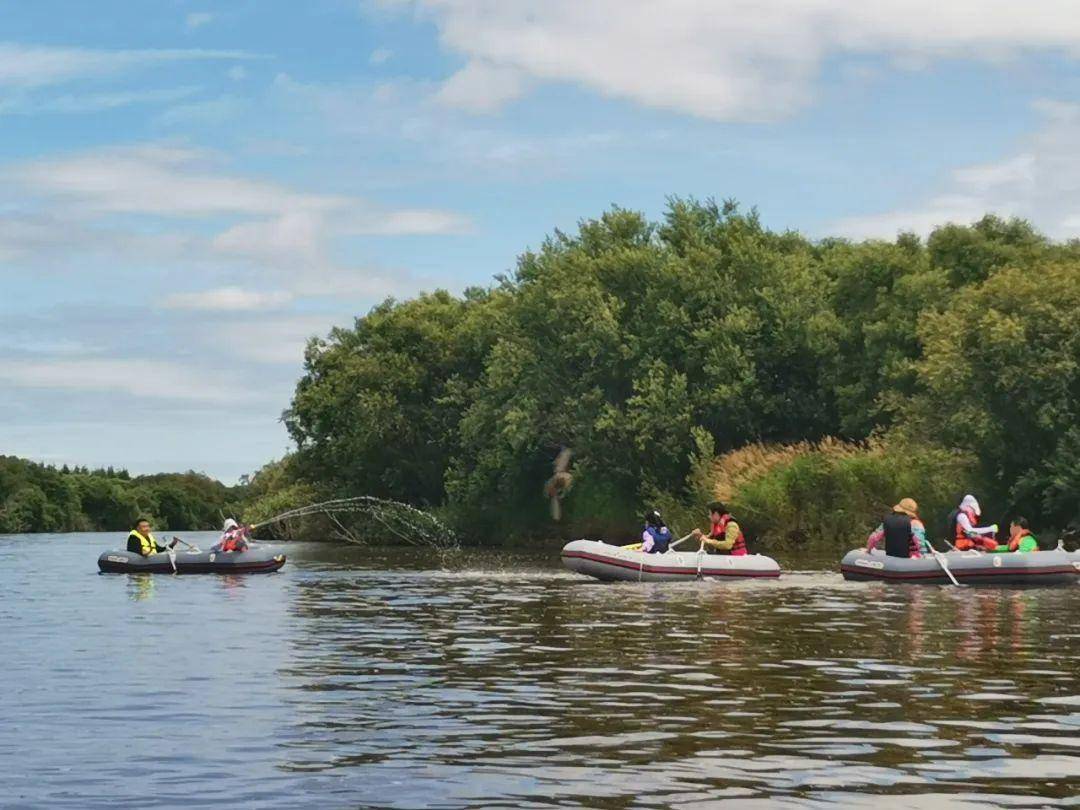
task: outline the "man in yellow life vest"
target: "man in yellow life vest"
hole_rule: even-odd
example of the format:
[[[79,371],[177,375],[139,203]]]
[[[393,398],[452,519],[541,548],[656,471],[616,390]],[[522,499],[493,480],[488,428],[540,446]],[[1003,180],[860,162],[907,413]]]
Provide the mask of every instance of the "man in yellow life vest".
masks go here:
[[[130,532],[127,542],[127,551],[145,556],[166,550],[165,546],[159,544],[152,533],[149,521],[143,518],[138,520],[134,529]],[[175,545],[175,539],[171,545]]]

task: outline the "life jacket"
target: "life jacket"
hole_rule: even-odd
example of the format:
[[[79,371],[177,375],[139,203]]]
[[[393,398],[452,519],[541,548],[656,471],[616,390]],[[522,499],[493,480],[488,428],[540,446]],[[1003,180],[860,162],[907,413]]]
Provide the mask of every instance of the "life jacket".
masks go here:
[[[897,513],[891,513],[883,519],[882,523],[884,534],[886,556],[906,558],[910,557],[912,530],[912,518],[905,514]]]
[[[972,510],[957,508],[950,513],[948,518],[949,526],[948,533],[952,536],[954,545],[959,541],[968,539],[959,521],[960,514],[966,514],[972,526],[976,524],[978,517]]]
[[[247,527],[236,527],[225,532],[216,548],[220,551],[227,552],[237,552],[247,550],[248,544],[246,541]]]
[[[1009,540],[1008,547],[1011,552],[1017,551],[1021,542],[1025,537],[1032,536],[1032,533],[1026,529],[1021,529],[1017,534],[1017,535]]]
[[[671,534],[669,530],[649,525],[645,527],[645,531],[652,540],[652,546],[651,553],[662,553],[667,551],[671,538]]]
[[[733,521],[733,517],[729,514],[725,514],[721,518],[719,522],[713,524],[710,534],[710,539],[724,539],[728,525]],[[740,527],[739,533],[731,549],[728,553],[733,556],[743,556],[748,555],[748,548],[743,534]]]
[[[150,532],[148,537],[133,529],[129,534],[127,546],[128,551],[141,554],[143,556],[147,556],[156,552],[158,544],[153,534]]]

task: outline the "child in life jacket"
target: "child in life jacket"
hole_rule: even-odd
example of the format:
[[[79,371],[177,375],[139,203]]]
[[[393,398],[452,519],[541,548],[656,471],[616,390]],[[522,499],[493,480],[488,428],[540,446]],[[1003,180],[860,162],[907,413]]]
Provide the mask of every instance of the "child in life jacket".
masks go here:
[[[645,526],[642,537],[641,551],[647,553],[663,553],[667,551],[672,538],[672,533],[664,523],[658,511],[654,509],[645,514]]]
[[[981,509],[978,502],[973,495],[968,494],[963,499],[959,507],[949,515],[949,531],[953,544],[957,550],[964,551],[974,549],[985,551],[995,551],[997,547],[996,535],[998,531],[997,523],[986,527],[975,526],[981,514]]]
[[[230,518],[225,520],[223,527],[223,533],[218,544],[211,549],[216,552],[240,552],[246,550],[249,546],[247,539],[252,527],[239,525],[234,519]]]
[[[1017,517],[1010,523],[1010,536],[1008,542],[997,546],[994,551],[1000,553],[1018,552],[1023,553],[1029,553],[1039,551],[1038,539],[1030,531],[1027,519],[1023,517]]]

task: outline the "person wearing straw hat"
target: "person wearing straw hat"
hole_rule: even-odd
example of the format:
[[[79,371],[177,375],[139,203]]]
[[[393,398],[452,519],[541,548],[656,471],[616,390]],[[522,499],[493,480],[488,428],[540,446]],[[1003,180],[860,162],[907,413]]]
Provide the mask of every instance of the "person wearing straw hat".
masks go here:
[[[884,540],[885,552],[888,556],[910,558],[918,558],[931,551],[926,536],[925,527],[918,514],[918,504],[912,498],[904,498],[895,505],[892,510],[869,536],[867,542],[867,552],[873,551]]]

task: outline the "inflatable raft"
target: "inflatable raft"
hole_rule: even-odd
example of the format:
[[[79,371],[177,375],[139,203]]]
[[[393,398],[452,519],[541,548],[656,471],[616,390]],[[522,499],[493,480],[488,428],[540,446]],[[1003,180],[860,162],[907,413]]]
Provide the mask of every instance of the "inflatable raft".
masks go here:
[[[731,580],[736,579],[775,578],[780,577],[780,568],[776,560],[758,554],[742,556],[712,555],[691,551],[681,552],[673,549],[661,554],[649,554],[596,541],[578,540],[566,544],[561,553],[563,564],[571,570],[605,581],[693,581],[697,579]]]
[[[1030,586],[1046,586],[1070,584],[1080,581],[1080,552],[1069,552],[1060,549],[1028,553],[992,553],[951,551],[940,555],[958,583],[970,585]],[[933,556],[915,559],[890,557],[880,550],[868,553],[860,548],[846,553],[839,566],[845,579],[859,581],[872,580],[924,584],[952,584],[940,560]]]
[[[258,573],[278,571],[285,563],[286,557],[267,546],[252,544],[247,550],[240,552],[220,552],[196,550],[178,550],[172,555],[163,552],[144,557],[136,553],[125,551],[106,551],[99,556],[98,563],[101,572],[114,573],[139,573],[192,574],[218,573],[223,574]]]

